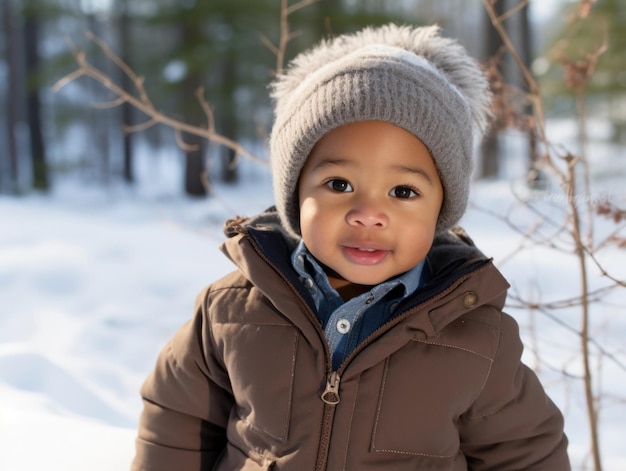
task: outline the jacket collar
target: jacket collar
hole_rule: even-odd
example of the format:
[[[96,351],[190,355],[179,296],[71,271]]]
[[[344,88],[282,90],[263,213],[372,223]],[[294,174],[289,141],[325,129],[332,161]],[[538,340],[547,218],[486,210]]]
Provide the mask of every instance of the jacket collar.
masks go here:
[[[479,251],[466,233],[461,229],[456,229],[437,236],[427,256],[427,268],[430,272],[429,281],[397,309],[404,312],[393,323],[405,321],[408,329],[423,331],[427,337],[434,336],[447,325],[465,313],[487,303],[500,311],[503,307],[509,285],[490,260]],[[227,221],[224,230],[228,238],[222,245],[221,249],[238,267],[246,278],[256,285],[281,312],[285,313],[293,311],[295,301],[304,310],[308,304],[309,315],[314,315],[312,310],[313,302],[309,294],[298,281],[298,276],[290,262],[290,256],[299,241],[288,234],[281,225],[274,207],[264,212],[251,218],[238,218]],[[294,290],[300,299],[293,300]],[[412,315],[419,312],[427,315]]]

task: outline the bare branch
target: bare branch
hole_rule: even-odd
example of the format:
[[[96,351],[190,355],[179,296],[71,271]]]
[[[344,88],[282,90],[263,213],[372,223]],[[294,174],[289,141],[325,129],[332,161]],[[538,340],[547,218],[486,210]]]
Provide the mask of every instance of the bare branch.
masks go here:
[[[136,75],[132,69],[117,55],[109,48],[107,44],[92,33],[88,31],[85,35],[98,46],[131,80],[137,89],[142,101],[153,107],[153,106],[144,88],[144,78]]]
[[[528,5],[529,1],[530,0],[521,0],[519,3],[500,16],[498,17],[498,21],[503,23],[516,14]]]
[[[279,54],[279,50],[271,41],[268,37],[264,35],[260,35],[260,38],[262,42],[274,55],[278,55]]]
[[[126,101],[123,97],[119,97],[116,99],[108,102],[96,103],[92,103],[92,107],[99,109],[103,109],[114,108],[119,106],[126,102]]]
[[[519,305],[511,304],[508,306],[518,308],[524,308],[534,310],[538,309],[557,310],[570,308],[580,306],[583,301],[582,296],[578,296],[570,298],[547,302],[534,302],[523,299],[520,297],[512,294],[509,298],[520,303]],[[589,300],[592,302],[598,302],[603,300],[606,295],[617,288],[617,284],[608,286],[589,292]]]
[[[275,73],[277,76],[281,74],[284,68],[284,64],[286,55],[286,51],[288,44],[295,36],[290,30],[289,21],[289,16],[295,12],[318,1],[319,0],[302,0],[290,6],[289,4],[289,0],[281,0],[280,29],[280,36],[277,47],[270,43],[273,47],[269,49],[275,50],[276,60],[276,66]]]
[[[138,96],[129,93],[116,84],[110,76],[90,64],[84,52],[78,50],[70,43],[78,69],[64,77],[53,85],[52,89],[56,92],[69,83],[81,77],[86,76],[98,81],[114,94],[116,98],[105,106],[116,106],[127,103],[143,113],[150,118],[147,122],[139,125],[126,127],[126,132],[135,132],[143,130],[158,124],[162,124],[171,128],[175,131],[177,144],[184,149],[191,149],[181,137],[185,133],[206,138],[210,141],[228,148],[234,152],[236,161],[242,156],[267,165],[266,160],[259,157],[250,152],[238,143],[226,137],[216,133],[214,114],[212,107],[204,97],[204,90],[200,89],[196,92],[196,97],[207,119],[207,124],[206,128],[185,123],[167,116],[155,108],[144,86],[144,77],[138,75],[117,55],[109,48],[107,44],[92,33],[87,31],[86,37],[98,46],[103,53],[131,80],[137,92]],[[289,0],[281,0],[280,37],[278,46],[274,45],[267,37],[262,36],[261,40],[270,50],[276,54],[276,74],[280,74],[283,69],[287,44],[296,37],[298,33],[290,32],[288,19],[291,14],[319,0],[301,0],[289,6]]]
[[[286,15],[288,16],[299,10],[304,8],[315,3],[320,0],[302,0],[290,6],[286,9]]]
[[[565,322],[557,316],[551,313],[549,308],[545,305],[539,304],[535,304],[528,307],[538,311],[542,314],[568,331],[578,337],[582,335],[580,331]],[[596,349],[603,355],[610,359],[613,363],[621,369],[626,371],[626,366],[618,357],[607,350],[606,349],[601,342],[592,337],[589,337],[589,343],[593,344]],[[579,379],[584,379],[584,377],[579,377]]]
[[[208,103],[204,97],[204,87],[200,87],[196,92],[196,96],[201,107],[204,112],[207,119],[207,128],[210,133],[215,133],[215,125],[214,114],[212,106]]]
[[[177,129],[175,133],[175,136],[177,144],[183,151],[187,152],[191,152],[199,150],[199,146],[197,145],[191,145],[184,142],[184,139],[181,131]]]
[[[81,69],[79,69],[71,73],[58,80],[50,89],[55,93],[57,92],[65,86],[70,83],[87,74]]]
[[[146,130],[154,126],[159,123],[154,119],[151,119],[141,124],[130,126],[126,126],[124,129],[125,133],[129,134]]]
[[[290,42],[300,36],[301,36],[302,33],[299,31],[294,31],[296,32],[291,32],[288,37],[288,42]]]
[[[472,207],[505,223],[511,229],[521,236],[522,240],[517,248],[508,256],[504,260],[509,259],[526,245],[525,242],[531,242],[532,244],[551,248],[557,251],[570,254],[572,252],[571,248],[560,247],[555,242],[560,234],[564,233],[567,229],[566,223],[559,224],[537,210],[527,202],[523,202],[525,206],[533,212],[537,217],[533,224],[526,230],[514,222],[509,215],[504,215],[476,204],[472,202]],[[554,232],[544,235],[539,234],[539,229],[547,222],[555,228]]]
[[[600,271],[602,276],[604,276],[618,285],[626,288],[626,281],[620,280],[609,274],[603,266],[597,259],[592,251],[587,248],[585,248],[587,254],[596,266]]]
[[[57,91],[70,82],[84,76],[94,79],[114,94],[116,103],[127,103],[143,113],[151,119],[143,125],[127,127],[128,133],[146,129],[156,124],[161,124],[171,128],[177,133],[177,141],[183,150],[189,147],[180,138],[183,132],[205,138],[210,141],[231,149],[238,155],[243,156],[259,163],[267,165],[267,160],[257,156],[236,142],[215,132],[213,113],[211,107],[204,99],[198,96],[199,102],[205,113],[209,122],[207,128],[189,124],[169,117],[156,109],[144,88],[144,77],[137,75],[102,41],[89,32],[86,36],[97,44],[104,54],[123,70],[126,75],[131,79],[137,91],[138,96],[133,95],[117,85],[110,76],[90,64],[84,52],[73,49],[73,55],[79,68],[66,76],[53,85],[52,90]]]

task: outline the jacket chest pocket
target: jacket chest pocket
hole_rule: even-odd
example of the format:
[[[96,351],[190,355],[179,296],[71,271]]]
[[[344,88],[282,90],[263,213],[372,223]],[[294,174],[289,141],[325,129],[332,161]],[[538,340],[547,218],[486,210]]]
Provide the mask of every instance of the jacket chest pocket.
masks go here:
[[[294,373],[298,336],[297,330],[290,325],[270,324],[228,324],[221,327],[225,332],[224,338],[230,339],[224,347],[224,361],[228,371],[236,404],[236,415],[249,429],[282,442],[287,438],[290,420]]]
[[[461,349],[443,345],[428,344],[414,341],[387,359],[381,384],[371,445],[374,452],[386,452],[448,460],[454,459],[460,450],[460,439],[456,421],[475,397],[489,368],[489,360]]]

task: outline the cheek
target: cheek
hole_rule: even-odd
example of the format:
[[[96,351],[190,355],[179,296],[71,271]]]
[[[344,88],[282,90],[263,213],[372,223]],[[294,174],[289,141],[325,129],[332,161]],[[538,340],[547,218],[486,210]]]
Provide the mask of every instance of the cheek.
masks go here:
[[[299,211],[300,209],[300,227],[303,237],[311,232],[312,227],[318,222],[319,216],[319,206],[313,198],[305,198],[300,200]]]
[[[342,218],[326,204],[320,201],[316,198],[309,197],[302,200],[300,206],[300,230],[302,238],[309,249],[326,245],[338,229],[338,220]]]
[[[407,217],[400,223],[402,227],[402,231],[398,231],[402,240],[409,246],[419,247],[419,250],[429,250],[435,235],[438,218],[438,211],[434,208],[423,208],[419,213],[419,217]]]

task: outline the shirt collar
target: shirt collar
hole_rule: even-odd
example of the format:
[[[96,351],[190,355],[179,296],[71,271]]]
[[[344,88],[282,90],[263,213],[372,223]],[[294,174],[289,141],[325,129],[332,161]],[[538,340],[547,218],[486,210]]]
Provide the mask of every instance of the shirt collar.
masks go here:
[[[302,240],[301,240],[292,254],[291,259],[294,268],[303,281],[304,279],[305,285],[314,283],[319,290],[324,294],[334,297],[339,297],[338,293],[330,284],[329,280],[320,264],[309,251]],[[401,300],[413,293],[421,285],[422,272],[425,264],[425,259],[410,270],[400,275],[394,277],[379,284],[371,289],[381,297],[400,285],[404,286],[404,293],[398,298]],[[317,298],[315,303],[319,305]],[[306,288],[312,289],[311,285]],[[305,280],[312,280],[308,282]]]

